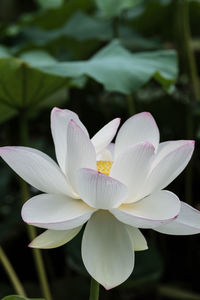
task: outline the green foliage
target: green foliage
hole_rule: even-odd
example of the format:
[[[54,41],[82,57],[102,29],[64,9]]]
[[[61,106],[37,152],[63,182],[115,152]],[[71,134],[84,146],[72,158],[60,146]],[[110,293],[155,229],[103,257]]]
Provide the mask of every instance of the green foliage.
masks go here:
[[[120,92],[126,94],[130,94],[138,89],[152,78],[156,80],[168,91],[175,82],[177,75],[177,60],[176,53],[171,50],[156,51],[133,54],[126,49],[117,40],[112,42],[97,53],[90,59],[85,61],[67,62],[59,62],[47,53],[43,51],[32,51],[24,53],[18,58],[10,57],[9,51],[2,47],[0,54],[0,70],[1,74],[0,85],[0,104],[2,108],[0,116],[0,120],[3,121],[15,115],[19,109],[26,107],[32,107],[37,105],[62,87],[67,85],[67,80],[78,79],[83,76],[90,77],[103,85],[106,90]],[[77,84],[73,80],[72,85]]]
[[[20,58],[9,57],[5,51],[0,59],[0,70],[1,74],[0,83],[0,108],[1,106],[0,120],[6,120],[11,117],[15,115],[20,108],[29,107],[37,104],[48,96],[52,94],[56,91],[63,87],[66,83],[65,79],[57,76],[49,74],[45,74],[39,70],[31,66]],[[40,63],[50,63],[54,62],[53,58],[43,53],[35,53],[35,59],[40,58]]]
[[[119,43],[119,41],[113,41],[87,61],[73,62],[61,62],[63,63],[55,62],[43,63],[39,58],[35,59],[34,53],[27,53],[25,58],[23,55],[26,62],[35,67],[46,74],[58,76],[65,78],[66,77],[76,78],[85,75],[92,78],[103,85],[106,90],[120,92],[126,94],[130,94],[138,89],[152,78],[155,78],[167,91],[174,83],[177,76],[177,59],[175,51],[170,50],[140,53],[136,54],[132,54]]]
[[[74,13],[78,11],[86,11],[90,9],[92,5],[92,0],[75,0],[71,1],[66,1],[62,6],[54,7],[50,9],[44,10],[31,14],[27,14],[22,17],[20,21],[20,24],[26,24],[33,25],[46,29],[50,29],[57,28],[63,25],[73,14]],[[46,3],[48,1],[42,1]]]
[[[9,295],[11,296],[7,296],[2,299],[3,300],[45,300],[41,298],[39,299],[40,298],[36,298],[38,299],[34,298],[29,299],[31,298],[25,298],[21,296],[15,295]]]
[[[119,16],[124,9],[132,8],[142,2],[142,0],[95,0],[96,3],[98,7],[103,13],[105,16],[109,17],[113,18],[111,17]]]

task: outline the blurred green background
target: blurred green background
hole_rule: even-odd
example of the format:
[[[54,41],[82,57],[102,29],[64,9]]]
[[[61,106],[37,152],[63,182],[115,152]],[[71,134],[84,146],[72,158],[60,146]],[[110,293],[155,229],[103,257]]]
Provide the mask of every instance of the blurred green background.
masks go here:
[[[0,145],[27,145],[43,151],[55,158],[49,123],[50,110],[55,106],[74,110],[88,129],[91,136],[105,124],[115,117],[121,117],[123,122],[134,113],[148,111],[152,113],[160,129],[161,140],[196,139],[196,149],[189,167],[170,185],[169,190],[175,192],[181,199],[200,209],[199,193],[200,171],[199,147],[200,127],[200,83],[199,79],[200,61],[200,1],[178,0],[31,0],[0,0]],[[110,291],[101,288],[100,299],[135,300],[200,299],[199,271],[200,267],[200,240],[199,235],[184,237],[162,235],[148,230],[142,230],[149,243],[149,251],[136,253],[136,264],[133,274],[124,284]],[[6,164],[0,160],[0,243],[18,274],[30,298],[42,297],[31,251],[27,246],[29,242],[26,229],[20,217],[22,202],[22,184],[16,176]],[[77,237],[66,245],[56,249],[42,251],[43,256],[54,300],[65,300],[88,299],[90,279],[83,265],[80,255],[81,232]],[[2,266],[0,264],[0,299],[15,292]],[[38,192],[30,187],[31,196]]]

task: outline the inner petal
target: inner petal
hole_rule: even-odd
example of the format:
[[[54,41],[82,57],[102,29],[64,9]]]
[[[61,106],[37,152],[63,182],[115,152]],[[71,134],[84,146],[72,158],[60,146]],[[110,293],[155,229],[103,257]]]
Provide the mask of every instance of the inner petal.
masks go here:
[[[101,173],[109,176],[111,168],[113,164],[113,161],[105,161],[101,160],[96,162],[97,167],[97,171],[99,171]]]

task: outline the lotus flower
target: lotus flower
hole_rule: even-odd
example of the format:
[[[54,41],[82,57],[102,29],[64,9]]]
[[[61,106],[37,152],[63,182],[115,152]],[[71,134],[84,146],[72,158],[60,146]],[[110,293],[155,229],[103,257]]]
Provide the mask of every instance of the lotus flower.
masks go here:
[[[163,189],[168,185],[181,173],[188,163],[194,150],[194,141],[170,141],[159,144],[159,131],[151,114],[146,112],[135,115],[126,121],[117,134],[115,144],[111,143],[118,129],[120,119],[115,119],[105,125],[91,140],[86,129],[76,114],[70,111],[53,108],[51,116],[51,128],[58,165],[50,157],[35,149],[24,147],[1,147],[0,152],[1,156],[15,172],[31,185],[44,193],[27,200],[22,209],[22,218],[27,223],[47,230],[32,241],[30,247],[47,248],[53,248],[63,245],[76,236],[87,221],[82,240],[82,256],[84,264],[90,275],[107,289],[113,288],[126,280],[132,272],[134,267],[134,251],[147,250],[147,243],[139,228],[152,228],[162,233],[186,235],[200,233],[200,213],[189,205],[182,203],[174,193]]]

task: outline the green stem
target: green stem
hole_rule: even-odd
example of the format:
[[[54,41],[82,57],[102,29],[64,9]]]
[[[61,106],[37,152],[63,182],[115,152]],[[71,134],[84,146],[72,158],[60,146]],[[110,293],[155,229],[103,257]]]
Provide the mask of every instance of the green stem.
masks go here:
[[[89,300],[98,300],[99,298],[99,283],[92,278],[91,278],[90,293],[90,295]]]
[[[194,54],[191,45],[191,35],[189,15],[189,2],[186,0],[179,0],[178,6],[179,16],[179,35],[181,39],[182,47],[181,51],[183,51],[184,57],[185,62],[186,60],[186,64],[189,80],[190,78],[192,97],[190,97],[190,106],[187,112],[186,121],[186,133],[188,139],[192,139],[194,135],[194,123],[192,111],[195,102],[200,101],[200,88],[198,75],[196,63]],[[192,164],[192,160],[186,171],[185,184],[185,194],[187,203],[192,204],[192,183],[193,179]]]
[[[0,261],[2,264],[6,272],[7,273],[10,280],[17,294],[20,296],[26,297],[26,294],[22,285],[18,277],[9,260],[1,246],[0,247]]]
[[[190,81],[191,83],[193,96],[195,101],[200,101],[200,87],[197,69],[197,67],[193,50],[191,44],[191,39],[192,41],[191,34],[190,26],[189,13],[189,1],[187,0],[179,0],[179,5],[181,21],[181,26],[180,31],[181,29],[180,35],[182,32],[183,46],[184,46],[182,50],[184,51],[185,49],[185,56],[188,66],[188,70]]]
[[[131,94],[127,95],[126,96],[128,107],[129,115],[131,116],[135,114],[136,112],[135,103],[133,98]]]
[[[41,289],[43,293],[45,300],[52,300],[51,292],[49,287],[46,273],[42,257],[41,251],[38,249],[33,248],[32,250],[33,252],[33,256],[38,276],[39,282],[40,280]],[[25,114],[22,114],[20,118],[20,134],[21,144],[25,146],[28,144],[28,126],[26,116]],[[25,202],[30,198],[28,187],[28,185],[20,178],[19,180],[21,192],[21,195],[24,203]],[[30,240],[32,241],[37,235],[37,233],[35,227],[28,225],[27,228],[28,235]]]
[[[113,17],[113,37],[117,39],[120,37],[119,22],[119,18],[117,15],[114,19]]]

